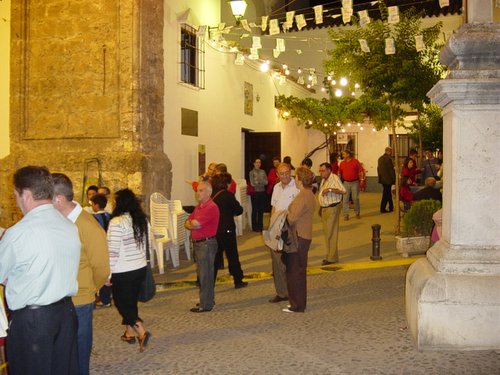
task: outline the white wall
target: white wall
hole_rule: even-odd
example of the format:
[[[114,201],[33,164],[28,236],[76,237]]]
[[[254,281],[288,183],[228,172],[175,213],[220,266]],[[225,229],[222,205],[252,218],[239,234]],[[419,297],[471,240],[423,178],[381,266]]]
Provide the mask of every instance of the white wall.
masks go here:
[[[206,67],[205,90],[199,90],[179,83],[179,40],[180,26],[174,14],[182,14],[182,8],[174,1],[168,0],[166,4],[165,23],[165,128],[164,132],[165,140],[164,151],[172,161],[173,183],[171,196],[175,199],[180,199],[186,204],[194,204],[194,196],[192,190],[185,180],[196,179],[198,174],[198,145],[206,145],[206,162],[224,162],[235,179],[243,178],[243,151],[241,129],[245,128],[258,132],[281,132],[282,156],[290,155],[294,164],[298,165],[309,148],[307,142],[308,132],[302,127],[296,126],[294,122],[280,119],[274,107],[274,96],[281,94],[303,97],[308,92],[294,84],[281,86],[269,73],[262,73],[252,61],[240,66],[234,64],[235,53],[221,52],[207,42],[205,55]],[[198,111],[198,137],[181,135],[181,107]],[[190,3],[191,10],[187,22],[194,27],[205,24],[216,26],[219,20],[206,19],[194,5]],[[244,114],[244,82],[252,83],[254,99],[252,116]],[[255,100],[259,95],[260,101]]]
[[[9,98],[10,76],[10,28],[11,24],[10,19],[10,0],[0,1],[0,158],[7,156],[10,152],[9,123]]]

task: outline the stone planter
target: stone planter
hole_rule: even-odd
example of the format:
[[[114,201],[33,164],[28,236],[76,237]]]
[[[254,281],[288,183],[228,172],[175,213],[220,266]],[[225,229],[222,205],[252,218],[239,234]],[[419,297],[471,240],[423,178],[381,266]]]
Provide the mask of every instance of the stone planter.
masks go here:
[[[404,258],[408,258],[409,256],[416,255],[420,255],[425,254],[430,246],[430,236],[406,237],[396,236],[396,246],[397,250]]]

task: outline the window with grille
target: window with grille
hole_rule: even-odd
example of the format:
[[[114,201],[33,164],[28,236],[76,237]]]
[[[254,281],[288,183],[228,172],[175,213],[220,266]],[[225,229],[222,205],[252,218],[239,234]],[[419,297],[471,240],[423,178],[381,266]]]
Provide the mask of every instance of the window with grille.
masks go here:
[[[203,89],[205,88],[205,53],[203,36],[197,36],[197,30],[186,24],[181,24],[180,55],[180,76],[181,82]]]

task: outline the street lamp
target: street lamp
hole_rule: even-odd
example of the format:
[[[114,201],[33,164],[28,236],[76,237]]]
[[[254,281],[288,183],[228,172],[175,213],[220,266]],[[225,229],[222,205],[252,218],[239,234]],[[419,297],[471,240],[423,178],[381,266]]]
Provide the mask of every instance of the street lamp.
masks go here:
[[[246,10],[247,4],[246,0],[230,0],[229,3],[231,7],[232,13],[238,25],[240,21],[244,16]]]

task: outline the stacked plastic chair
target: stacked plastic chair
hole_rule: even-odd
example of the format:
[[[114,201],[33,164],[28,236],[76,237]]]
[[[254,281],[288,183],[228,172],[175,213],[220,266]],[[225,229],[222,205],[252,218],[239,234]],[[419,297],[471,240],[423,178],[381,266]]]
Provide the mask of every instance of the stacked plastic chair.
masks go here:
[[[189,231],[185,229],[184,224],[188,217],[188,214],[183,210],[182,205],[180,200],[172,200],[168,201],[171,217],[172,248],[170,252],[172,256],[172,262],[175,268],[179,266],[179,257],[180,247],[184,246],[186,256],[189,261],[191,258],[191,248],[189,235]]]
[[[172,251],[173,245],[171,231],[171,216],[168,201],[161,193],[156,192],[150,195],[150,207],[151,227],[155,239],[159,273],[164,274],[164,250]],[[151,266],[154,267],[154,257],[151,255]]]

